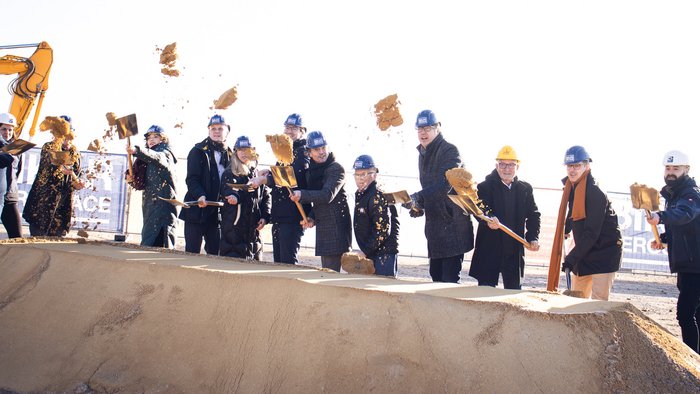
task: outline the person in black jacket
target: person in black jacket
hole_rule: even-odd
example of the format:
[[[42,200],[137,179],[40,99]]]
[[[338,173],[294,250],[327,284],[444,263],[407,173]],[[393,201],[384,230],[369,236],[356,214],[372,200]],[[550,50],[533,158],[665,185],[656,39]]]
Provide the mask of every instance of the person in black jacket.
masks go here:
[[[670,271],[677,274],[677,286],[679,290],[677,305],[677,317],[684,343],[693,349],[696,353],[700,353],[700,332],[697,324],[700,319],[700,191],[694,179],[689,176],[690,165],[688,156],[679,151],[670,151],[664,157],[664,178],[666,185],[662,188],[661,193],[665,200],[665,207],[663,211],[652,214],[647,223],[653,225],[664,224],[665,231],[661,236],[662,243],[667,243]],[[652,249],[661,250],[664,246],[654,240],[651,244]]]
[[[307,227],[316,226],[316,242],[315,255],[321,257],[322,267],[339,272],[341,267],[341,260],[342,254],[350,250],[352,242],[352,223],[346,194],[344,189],[345,179],[345,172],[342,166],[335,160],[333,153],[327,150],[327,142],[320,131],[314,131],[308,134],[307,147],[311,160],[307,174],[307,190],[295,190],[290,198],[294,201],[313,204]]]
[[[451,189],[445,175],[446,171],[463,165],[458,149],[443,138],[438,120],[432,110],[423,110],[418,114],[415,126],[418,134],[419,144],[417,148],[419,155],[419,179],[423,189],[411,195],[411,201],[403,205],[412,217],[418,217],[425,214],[425,235],[427,239],[428,256],[430,261],[430,274],[433,281],[459,283],[464,255],[473,248],[474,242],[473,229],[470,216],[465,216],[462,210],[449,199],[448,194]]]
[[[177,213],[176,207],[161,199],[173,199],[177,197],[176,188],[175,167],[177,160],[169,145],[169,140],[162,127],[153,124],[145,133],[146,147],[143,149],[136,145],[130,145],[125,149],[138,160],[142,161],[146,167],[145,176],[145,188],[142,195],[142,204],[143,222],[140,245],[175,249]],[[126,178],[128,182],[132,182],[132,176],[127,173]]]
[[[375,274],[386,276],[397,277],[397,262],[399,223],[396,208],[388,202],[381,190],[377,186],[376,180],[378,171],[371,156],[367,155],[360,155],[355,161],[353,165],[356,186],[354,215],[353,224],[356,241],[361,251],[359,255],[370,259],[374,262]]]
[[[9,238],[22,238],[22,225],[21,218],[18,206],[19,195],[16,180],[22,168],[21,154],[16,156],[6,153],[0,153],[0,205],[1,219]],[[14,129],[17,123],[16,118],[11,113],[2,113],[0,116],[0,149],[15,140]]]
[[[530,250],[539,251],[540,213],[534,199],[532,186],[528,183],[519,180],[516,174],[520,163],[512,147],[504,146],[499,152],[496,158],[496,168],[477,186],[479,199],[490,209],[494,222],[480,221],[477,231],[475,247],[469,274],[478,280],[478,285],[496,287],[501,273],[504,289],[521,289],[521,279],[524,273],[524,249],[523,245],[499,229],[498,223],[502,223],[530,243]]]
[[[272,189],[271,193],[272,201],[271,213],[273,252],[273,262],[292,264],[298,264],[298,254],[302,237],[304,233],[304,228],[302,224],[302,217],[295,203],[291,199],[286,187],[272,187],[275,183],[272,174],[267,170],[261,170],[258,177],[252,179],[251,183],[255,188],[264,185],[270,185]],[[303,125],[303,120],[300,114],[294,113],[288,116],[284,123],[284,132],[293,142],[293,160],[291,164],[294,171],[298,189],[306,189],[306,172],[309,165],[310,159],[306,152],[306,140],[304,136],[306,129]],[[310,204],[301,204],[306,215],[310,213]]]
[[[600,300],[608,300],[615,276],[621,265],[623,244],[617,216],[604,192],[600,188],[591,174],[590,167],[591,157],[582,146],[573,146],[566,151],[564,162],[568,176],[561,181],[565,184],[562,203],[568,206],[564,234],[572,232],[575,245],[565,257],[562,266],[563,270],[569,269],[574,275],[572,279],[572,290],[581,292],[584,298],[590,298]]]
[[[208,125],[209,135],[206,139],[194,145],[188,154],[186,179],[187,191],[185,195],[185,201],[198,201],[197,205],[181,210],[179,218],[185,221],[184,233],[185,239],[185,248],[187,252],[200,253],[203,238],[205,242],[204,248],[207,254],[218,255],[220,238],[219,217],[219,207],[211,205],[211,202],[218,202],[220,198],[221,177],[225,169],[229,164],[233,151],[224,145],[224,140],[230,129],[222,115],[215,114],[211,118]]]
[[[259,233],[270,219],[270,204],[268,188],[264,186],[257,188],[248,189],[249,181],[257,175],[257,155],[247,136],[239,136],[234,145],[234,154],[230,163],[223,175],[221,189],[221,196],[225,203],[222,212],[220,255],[248,259],[260,260],[262,249],[262,242]]]

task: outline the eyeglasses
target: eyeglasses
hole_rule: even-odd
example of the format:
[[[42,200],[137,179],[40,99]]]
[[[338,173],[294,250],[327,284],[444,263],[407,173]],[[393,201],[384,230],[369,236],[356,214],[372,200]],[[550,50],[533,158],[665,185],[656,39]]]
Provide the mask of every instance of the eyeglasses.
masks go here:
[[[286,125],[284,129],[287,131],[299,131],[302,129],[298,126]]]
[[[376,174],[376,172],[368,172],[364,173],[354,173],[353,176],[358,179],[364,179],[372,175]]]
[[[416,129],[418,133],[427,133],[431,131],[435,130],[435,126],[423,126],[421,127],[417,127]]]
[[[578,162],[580,163],[568,164],[566,165],[567,169],[582,170],[580,169],[584,168],[587,163],[583,162]]]
[[[514,169],[517,165],[517,163],[509,163],[500,162],[499,161],[498,166],[500,169]]]

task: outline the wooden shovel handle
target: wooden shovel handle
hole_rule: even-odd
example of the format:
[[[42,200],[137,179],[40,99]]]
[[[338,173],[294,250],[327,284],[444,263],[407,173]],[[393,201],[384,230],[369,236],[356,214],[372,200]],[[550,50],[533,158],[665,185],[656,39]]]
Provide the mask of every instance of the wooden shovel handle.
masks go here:
[[[128,158],[127,156],[129,174],[132,178],[133,176],[133,170],[132,157],[131,153],[127,153]],[[127,137],[127,147],[131,147],[130,141],[130,137]]]
[[[499,229],[503,231],[510,236],[522,244],[529,250],[531,250],[531,246],[529,242],[528,242],[509,228],[499,222],[498,225]],[[480,215],[479,217],[488,222],[493,222],[493,219],[485,215]]]
[[[654,235],[656,242],[663,247],[663,244],[660,238],[660,237],[657,226],[656,225],[652,225],[652,231]],[[647,217],[647,218],[651,218],[651,214],[650,210],[646,209],[645,210]]]
[[[301,205],[298,201],[294,201],[302,217],[304,222],[308,222],[306,215]],[[292,192],[292,191],[290,187],[286,187],[291,196]]]

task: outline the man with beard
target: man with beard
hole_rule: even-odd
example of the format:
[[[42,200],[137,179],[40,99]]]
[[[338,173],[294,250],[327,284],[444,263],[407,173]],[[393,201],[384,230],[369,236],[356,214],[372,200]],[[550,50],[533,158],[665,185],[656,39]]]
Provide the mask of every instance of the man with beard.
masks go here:
[[[272,204],[270,217],[272,224],[273,260],[281,263],[298,264],[298,253],[304,230],[302,223],[302,217],[295,203],[291,199],[286,187],[272,187]],[[310,160],[306,153],[306,140],[304,136],[306,132],[301,115],[294,112],[288,116],[284,123],[284,133],[293,141],[293,160],[291,164],[299,189],[306,189],[306,173]],[[255,188],[264,185],[275,185],[272,173],[268,170],[261,170],[258,177],[251,179],[251,183]],[[309,204],[304,204],[302,209],[308,214],[311,208]],[[278,161],[277,165],[282,165]]]
[[[316,242],[315,255],[321,257],[322,267],[339,272],[341,267],[341,260],[342,254],[349,251],[352,243],[352,230],[351,217],[344,188],[345,180],[345,172],[343,167],[335,161],[333,153],[328,151],[326,140],[320,131],[312,131],[307,138],[307,150],[311,160],[307,174],[307,190],[295,190],[290,197],[293,201],[312,204],[312,211],[307,226],[308,228],[316,226]]]
[[[410,217],[418,217],[425,214],[425,229],[431,277],[434,282],[446,282],[459,283],[464,255],[473,248],[473,229],[470,216],[465,216],[460,208],[447,197],[451,187],[446,178],[445,172],[450,169],[464,166],[457,147],[445,140],[440,129],[441,125],[433,111],[424,109],[418,114],[415,125],[419,142],[417,149],[419,153],[419,180],[423,189],[411,195],[411,201],[402,205],[409,210]]]
[[[219,206],[208,205],[208,202],[219,202],[221,178],[225,168],[229,165],[233,151],[225,146],[224,140],[230,129],[223,116],[216,114],[211,117],[208,126],[209,137],[193,146],[188,155],[186,180],[187,190],[184,201],[198,201],[197,205],[180,211],[179,218],[185,221],[184,233],[187,252],[200,253],[203,238],[205,243],[204,247],[207,254],[217,255],[219,253],[220,233],[219,221],[220,222]]]
[[[534,198],[532,185],[517,178],[517,173],[520,162],[514,149],[506,144],[497,154],[495,169],[486,177],[485,181],[478,184],[478,195],[485,205],[491,209],[490,214],[493,218],[493,222],[480,221],[477,231],[475,248],[469,274],[478,280],[478,285],[495,287],[501,274],[504,289],[520,289],[525,266],[523,245],[499,229],[500,222],[531,243],[529,249],[533,251],[539,250],[540,214]]]
[[[700,317],[700,191],[694,179],[689,176],[689,160],[687,155],[679,151],[669,151],[664,157],[663,163],[665,167],[664,172],[665,185],[660,192],[665,200],[665,209],[659,213],[654,213],[647,220],[650,225],[664,224],[665,233],[661,234],[662,243],[667,243],[670,271],[677,274],[677,286],[679,293],[677,304],[677,319],[681,330],[683,341],[698,354],[700,351],[698,321]],[[664,246],[654,240],[651,244],[652,249],[661,250]]]
[[[608,300],[616,272],[620,269],[622,257],[622,239],[617,216],[608,199],[591,174],[590,167],[591,157],[582,146],[573,146],[566,151],[564,161],[568,177],[561,179],[565,186],[559,210],[556,232],[573,233],[575,245],[565,257],[562,265],[564,270],[569,270],[575,275],[572,279],[572,291],[580,291],[583,297],[599,300]],[[562,244],[552,246],[554,248],[562,248]],[[568,214],[564,215],[568,208]]]

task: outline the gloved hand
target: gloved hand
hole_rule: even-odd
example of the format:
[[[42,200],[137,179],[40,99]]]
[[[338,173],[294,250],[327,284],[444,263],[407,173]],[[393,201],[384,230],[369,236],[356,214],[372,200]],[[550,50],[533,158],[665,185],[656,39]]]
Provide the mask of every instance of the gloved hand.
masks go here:
[[[574,269],[573,263],[565,259],[562,265],[562,271],[564,271],[568,268],[572,273]]]
[[[414,206],[414,208],[409,210],[409,215],[413,218],[415,218],[420,217],[424,215],[424,210],[419,208],[415,208]]]

